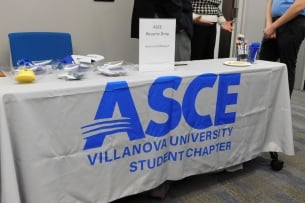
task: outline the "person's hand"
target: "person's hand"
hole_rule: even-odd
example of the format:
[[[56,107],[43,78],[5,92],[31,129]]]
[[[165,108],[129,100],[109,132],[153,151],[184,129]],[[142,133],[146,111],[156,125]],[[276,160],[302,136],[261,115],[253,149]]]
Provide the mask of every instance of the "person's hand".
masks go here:
[[[276,38],[276,30],[274,26],[272,25],[274,24],[270,24],[266,26],[263,32],[264,32],[264,34],[265,38],[272,39]]]
[[[199,25],[206,26],[211,26],[215,24],[216,23],[205,20],[202,16],[198,16],[194,18],[193,21],[194,23]]]
[[[232,19],[231,21],[227,21],[222,23],[221,26],[222,29],[228,31],[228,32],[232,32],[233,31],[233,27],[232,26],[234,21]]]

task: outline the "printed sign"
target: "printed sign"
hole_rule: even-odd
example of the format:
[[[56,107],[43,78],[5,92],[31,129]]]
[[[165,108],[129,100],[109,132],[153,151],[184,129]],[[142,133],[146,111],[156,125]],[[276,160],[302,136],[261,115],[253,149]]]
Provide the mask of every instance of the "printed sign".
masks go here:
[[[157,19],[140,19],[139,47],[139,71],[167,71],[174,70],[175,45],[175,39],[176,19]]]

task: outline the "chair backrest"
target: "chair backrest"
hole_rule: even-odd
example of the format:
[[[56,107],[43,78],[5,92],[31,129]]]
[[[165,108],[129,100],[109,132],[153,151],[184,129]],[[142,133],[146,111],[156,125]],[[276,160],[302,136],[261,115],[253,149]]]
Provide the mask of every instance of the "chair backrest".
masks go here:
[[[10,33],[8,35],[10,47],[12,65],[16,68],[18,60],[23,59],[27,59],[31,61],[35,61],[52,59],[55,60],[64,58],[65,56],[72,55],[73,53],[71,36],[69,33],[57,32],[16,32]]]

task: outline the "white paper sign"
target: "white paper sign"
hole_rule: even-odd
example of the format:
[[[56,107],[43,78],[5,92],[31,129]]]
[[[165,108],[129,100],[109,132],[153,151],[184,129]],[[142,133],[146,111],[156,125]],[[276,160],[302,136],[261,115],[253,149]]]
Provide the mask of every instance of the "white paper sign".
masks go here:
[[[139,46],[139,71],[167,71],[174,70],[175,50],[175,41],[176,19],[161,19],[157,18],[155,19],[140,19]]]

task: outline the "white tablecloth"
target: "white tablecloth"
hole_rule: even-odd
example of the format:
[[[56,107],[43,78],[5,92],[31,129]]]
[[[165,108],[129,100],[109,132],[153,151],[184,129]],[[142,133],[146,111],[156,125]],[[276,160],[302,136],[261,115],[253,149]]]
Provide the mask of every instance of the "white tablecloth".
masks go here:
[[[84,80],[78,81],[66,81],[57,79],[55,74],[39,76],[33,84],[19,84],[10,78],[0,78],[0,99],[1,203],[33,203],[108,202],[129,195],[138,193],[155,187],[166,180],[178,180],[191,175],[210,172],[250,160],[262,153],[271,151],[282,152],[288,155],[294,155],[289,94],[286,68],[284,64],[261,61],[247,67],[234,67],[223,65],[225,59],[187,62],[188,66],[177,66],[174,72],[139,72],[128,69],[127,76],[107,77],[88,71]]]

